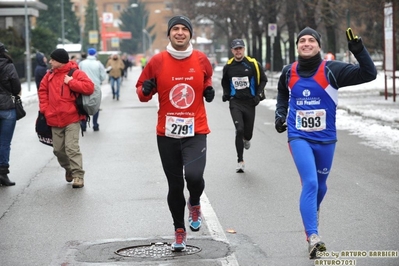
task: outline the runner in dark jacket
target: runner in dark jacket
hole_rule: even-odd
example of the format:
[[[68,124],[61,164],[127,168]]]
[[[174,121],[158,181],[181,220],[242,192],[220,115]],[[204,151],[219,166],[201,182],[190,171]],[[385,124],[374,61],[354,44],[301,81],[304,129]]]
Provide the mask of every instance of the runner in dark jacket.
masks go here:
[[[237,155],[237,162],[236,173],[243,173],[245,168],[243,156],[244,149],[250,149],[250,141],[252,138],[256,111],[255,110],[260,101],[264,99],[264,88],[268,80],[261,64],[255,59],[245,55],[245,45],[243,39],[234,39],[231,44],[231,51],[234,56],[227,63],[223,69],[223,74],[221,82],[223,89],[222,102],[229,101],[229,108],[236,131],[235,144]]]

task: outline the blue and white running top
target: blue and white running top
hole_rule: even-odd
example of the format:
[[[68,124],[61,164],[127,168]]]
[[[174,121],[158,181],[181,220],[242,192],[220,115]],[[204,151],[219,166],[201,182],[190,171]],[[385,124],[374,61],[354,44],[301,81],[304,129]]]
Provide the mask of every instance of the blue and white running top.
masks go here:
[[[291,67],[291,73],[288,85],[290,94],[289,103],[289,113],[287,123],[289,139],[298,138],[302,138],[310,140],[326,142],[336,141],[336,129],[335,122],[336,110],[338,102],[338,90],[330,85],[325,74],[325,69],[326,61],[323,61],[314,75],[306,78],[298,76],[297,69],[298,62],[294,62]]]

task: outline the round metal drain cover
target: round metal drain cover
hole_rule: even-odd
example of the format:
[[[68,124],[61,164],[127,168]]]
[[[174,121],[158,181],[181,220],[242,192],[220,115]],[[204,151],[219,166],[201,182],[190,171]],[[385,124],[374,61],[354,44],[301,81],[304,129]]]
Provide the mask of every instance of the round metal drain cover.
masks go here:
[[[178,252],[172,252],[171,245],[165,242],[157,242],[155,243],[151,243],[148,245],[141,245],[124,248],[115,251],[116,254],[122,256],[126,257],[147,258],[154,258],[171,257],[185,255],[189,255],[197,253],[201,251],[201,248],[195,246],[187,245],[184,251]]]

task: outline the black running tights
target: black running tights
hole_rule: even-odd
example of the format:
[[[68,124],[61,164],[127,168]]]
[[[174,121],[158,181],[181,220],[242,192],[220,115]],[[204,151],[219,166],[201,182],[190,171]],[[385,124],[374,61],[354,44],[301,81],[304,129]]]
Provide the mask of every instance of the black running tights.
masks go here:
[[[205,182],[203,177],[206,161],[207,135],[196,135],[193,137],[177,139],[161,136],[157,136],[157,140],[158,148],[164,172],[167,178],[169,190],[168,192],[167,199],[168,205],[173,219],[175,230],[178,228],[185,228],[184,216],[186,201],[184,195],[184,178],[187,183],[187,188],[189,192],[190,202],[193,206],[198,205],[205,186]]]

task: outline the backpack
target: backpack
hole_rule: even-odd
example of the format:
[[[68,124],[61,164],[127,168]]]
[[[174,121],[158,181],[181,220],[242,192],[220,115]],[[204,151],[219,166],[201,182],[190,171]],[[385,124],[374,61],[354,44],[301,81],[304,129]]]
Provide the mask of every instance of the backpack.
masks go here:
[[[76,100],[77,109],[79,114],[88,116],[96,114],[99,110],[101,102],[102,97],[102,93],[101,88],[100,86],[95,85],[94,91],[92,94],[88,95],[84,95],[80,93],[79,94]],[[77,69],[73,68],[68,72],[68,76],[72,76],[73,72]]]

